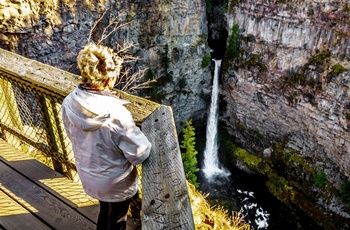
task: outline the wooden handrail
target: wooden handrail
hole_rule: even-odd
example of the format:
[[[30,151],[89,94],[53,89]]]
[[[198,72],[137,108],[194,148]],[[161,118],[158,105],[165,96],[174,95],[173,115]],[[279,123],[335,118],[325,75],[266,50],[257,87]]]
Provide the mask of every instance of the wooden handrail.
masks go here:
[[[131,102],[126,106],[132,114],[135,121],[141,128],[152,144],[152,148],[150,156],[142,166],[142,229],[150,230],[161,229],[194,229],[194,224],[184,171],[172,112],[171,108],[121,91],[115,92],[122,98]],[[27,86],[33,89],[32,93],[40,92],[41,95],[34,96],[43,98],[40,108],[46,115],[46,122],[51,123],[51,128],[46,130],[47,135],[42,135],[48,139],[39,143],[49,150],[48,154],[62,164],[65,159],[69,160],[69,148],[60,116],[60,105],[63,99],[75,88],[79,81],[79,76],[27,58],[0,48],[0,79],[9,82],[13,86],[20,82],[18,87]],[[0,104],[0,131],[3,136],[10,134],[20,140],[20,145],[32,138],[28,137],[26,133],[15,133],[22,129],[16,126],[16,130],[11,130],[11,126],[5,122],[9,114],[17,114],[17,119],[24,119],[19,117],[21,108],[12,108],[15,112],[11,112]],[[4,103],[8,99],[2,95],[0,103]],[[41,143],[48,143],[53,141],[57,144],[46,145]],[[73,163],[66,162],[65,168]],[[7,90],[11,88],[6,82]],[[4,90],[2,84],[0,90]],[[54,156],[62,154],[58,158]],[[27,127],[22,130],[31,129]],[[19,101],[12,98],[13,101]]]

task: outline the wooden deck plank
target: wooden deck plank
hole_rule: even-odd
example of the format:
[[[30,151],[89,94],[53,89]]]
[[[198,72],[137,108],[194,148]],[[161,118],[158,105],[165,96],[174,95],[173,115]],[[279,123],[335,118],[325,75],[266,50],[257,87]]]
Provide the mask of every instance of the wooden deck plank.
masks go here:
[[[15,196],[14,199],[20,204],[35,213],[35,215],[44,220],[51,226],[57,229],[77,229],[95,229],[96,227],[94,223],[81,215],[75,210],[42,188],[14,170],[4,163],[0,161],[0,190],[5,191],[9,191]]]
[[[30,229],[43,230],[47,230],[51,229],[50,227],[41,222],[38,218],[12,199],[8,194],[6,194],[2,191],[0,191],[0,227],[7,229]]]
[[[58,198],[57,201],[61,201],[85,216],[93,222],[96,223],[99,209],[98,201],[85,194],[80,184],[74,182],[36,160],[32,157],[22,152],[7,142],[0,138],[0,161],[13,170],[23,176],[25,180],[29,180],[33,186],[40,187],[55,197]],[[16,225],[18,220],[14,216],[6,219],[7,223],[2,226],[1,219],[0,220],[0,229],[12,230],[23,229],[34,229],[32,228],[23,228],[21,227],[17,228]],[[136,220],[128,216],[127,229],[128,230],[140,229],[140,223]],[[2,175],[0,169],[0,191],[5,189],[7,194],[11,194],[12,192],[2,185]],[[13,195],[10,197],[6,197],[7,202],[15,203],[22,207],[22,206],[10,198],[17,196]],[[29,204],[25,206],[33,212],[38,211]],[[0,217],[2,216],[2,207],[0,203]],[[21,199],[24,204],[26,200]],[[60,229],[59,227],[55,226],[55,229]],[[19,181],[13,181],[14,183],[21,182]],[[65,229],[71,229],[69,225],[69,228],[62,228]],[[30,213],[27,209],[27,214]],[[40,223],[38,228],[40,230]],[[24,186],[21,187],[25,189]],[[28,216],[27,218],[32,218]]]
[[[99,209],[98,201],[87,195],[83,190],[81,185],[69,179],[36,160],[32,157],[20,151],[10,144],[0,138],[0,156],[5,162],[5,163],[19,172],[38,185],[42,187],[73,208],[87,217],[92,221],[96,223]]]

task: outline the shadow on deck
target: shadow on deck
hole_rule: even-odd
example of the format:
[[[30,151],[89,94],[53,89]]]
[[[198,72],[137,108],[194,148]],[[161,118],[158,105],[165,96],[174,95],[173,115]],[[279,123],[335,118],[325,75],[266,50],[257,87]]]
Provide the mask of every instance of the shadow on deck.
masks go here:
[[[76,183],[24,153],[18,150],[4,140],[0,139],[0,229],[12,230],[23,229],[34,230],[49,229],[67,229],[71,230],[76,229],[96,229],[96,222],[99,208],[98,201],[85,194],[80,184]],[[129,217],[127,230],[140,229],[139,222]]]

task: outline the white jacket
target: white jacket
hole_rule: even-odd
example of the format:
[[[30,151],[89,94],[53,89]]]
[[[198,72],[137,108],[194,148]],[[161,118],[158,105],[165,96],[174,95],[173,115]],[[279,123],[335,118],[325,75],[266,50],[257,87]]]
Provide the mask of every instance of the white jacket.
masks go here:
[[[68,136],[72,144],[77,170],[84,189],[87,194],[99,200],[107,202],[119,202],[128,199],[135,195],[138,189],[138,179],[135,165],[142,163],[149,155],[151,144],[146,137],[135,124],[129,111],[123,106],[126,102],[112,95],[103,95],[107,92],[96,92],[81,90],[78,86],[74,91],[65,98],[62,105],[63,122]]]

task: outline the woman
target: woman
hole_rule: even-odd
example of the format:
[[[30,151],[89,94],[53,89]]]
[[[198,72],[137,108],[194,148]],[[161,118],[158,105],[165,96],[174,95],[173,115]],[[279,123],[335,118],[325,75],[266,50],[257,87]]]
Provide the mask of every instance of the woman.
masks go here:
[[[113,95],[111,91],[119,75],[122,62],[121,58],[117,57],[111,48],[89,44],[79,53],[77,60],[78,66],[81,72],[82,81],[75,90],[65,98],[62,105],[63,121],[68,136],[72,144],[77,171],[85,192],[100,201],[100,210],[97,225],[97,230],[116,229],[126,229],[127,212],[130,204],[130,199],[138,192],[138,179],[135,165],[142,163],[149,156],[151,145],[147,138],[135,124],[130,113],[124,106],[126,102]]]

